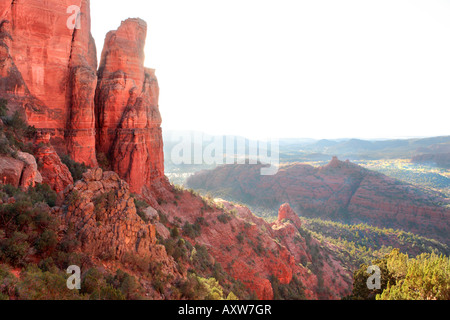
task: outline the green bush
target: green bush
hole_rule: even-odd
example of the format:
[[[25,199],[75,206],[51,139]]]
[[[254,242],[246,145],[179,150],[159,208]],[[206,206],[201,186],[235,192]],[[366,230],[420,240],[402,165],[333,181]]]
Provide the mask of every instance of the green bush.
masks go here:
[[[35,137],[37,131],[35,127],[28,126],[25,120],[18,111],[14,112],[12,116],[7,116],[8,110],[7,101],[3,99],[0,102],[0,117],[4,124],[3,130],[0,134],[0,154],[15,157],[18,150],[29,153],[33,153],[33,149],[34,147],[31,141],[26,141]]]
[[[103,221],[105,218],[105,212],[106,212],[114,208],[115,205],[117,200],[117,196],[116,191],[112,190],[110,191],[102,194],[95,198],[93,199],[95,207],[94,211],[96,216],[96,220],[99,222]]]
[[[54,201],[54,193],[50,192],[48,188],[44,186],[38,186],[35,188],[31,188],[26,192],[8,185],[0,187],[2,193],[15,198],[15,203],[0,205],[0,230],[4,234],[4,238],[0,240],[0,262],[2,261],[17,267],[22,267],[27,265],[28,255],[33,251],[42,258],[46,258],[53,253],[57,249],[58,241],[57,231],[60,224],[56,217],[51,215],[50,208],[44,201],[50,203]]]
[[[56,233],[52,230],[45,230],[40,236],[37,240],[35,244],[35,247],[41,255],[45,253],[52,252],[55,250],[58,243],[58,238]]]
[[[0,264],[0,300],[9,300],[11,296],[12,297],[15,296],[16,291],[15,288],[18,281],[16,277],[9,271],[11,271],[10,267],[6,266],[7,265]]]
[[[133,200],[134,198],[134,202],[136,209],[136,211],[140,218],[145,222],[149,222],[149,219],[144,212],[145,209],[149,207],[148,203],[144,201],[138,199],[136,195],[132,194]]]
[[[0,99],[0,118],[2,118],[6,116],[7,114],[8,109],[7,106],[7,102],[8,104],[7,100],[3,99]]]
[[[80,163],[76,162],[68,155],[63,154],[65,155],[60,155],[60,156],[62,163],[66,165],[71,173],[72,176],[74,181],[78,181],[83,179],[83,174],[90,168],[83,163]]]
[[[184,235],[192,239],[194,239],[198,237],[200,235],[201,231],[201,226],[199,223],[191,224],[187,222],[186,221],[183,227],[183,235]]]
[[[110,286],[116,290],[120,291],[121,294],[128,300],[138,300],[142,299],[143,292],[143,288],[136,279],[135,277],[119,269],[114,276],[107,276],[107,282]],[[113,299],[116,300],[118,299]]]
[[[111,165],[109,160],[107,156],[103,153],[97,153],[96,157],[100,168],[101,168],[105,171],[111,171]]]
[[[16,267],[21,267],[25,266],[25,257],[27,256],[30,246],[28,242],[28,237],[26,234],[19,232],[14,232],[12,236],[6,239],[0,240],[0,260],[4,262],[12,265]]]
[[[222,214],[217,217],[218,221],[224,224],[226,224],[232,220],[232,219],[228,214],[224,213]]]
[[[290,283],[288,284],[281,284],[278,278],[272,275],[270,279],[272,285],[274,296],[274,300],[305,300],[304,286],[300,280],[294,275]]]
[[[63,272],[58,273],[44,272],[36,267],[31,267],[23,274],[16,286],[17,298],[20,300],[77,300],[82,299],[77,290],[67,290],[67,281],[66,276]]]
[[[52,190],[50,186],[46,184],[37,184],[34,188],[30,188],[27,192],[27,194],[30,198],[33,204],[34,203],[43,202],[47,204],[51,207],[54,207],[56,203],[57,198],[57,194],[56,192]]]
[[[125,300],[126,298],[123,293],[112,285],[113,284],[121,285],[117,278],[111,278],[110,276],[106,275],[95,268],[92,268],[87,271],[83,277],[81,285],[81,293],[82,293],[88,296],[90,300]],[[119,283],[115,283],[116,280]]]
[[[377,265],[381,271],[381,289],[375,290],[368,290],[366,282],[370,276],[367,272],[368,265],[364,264],[354,274],[354,283],[352,295],[345,298],[353,300],[450,300],[450,262],[449,258],[443,255],[437,255],[433,253],[424,253],[414,258],[409,258],[407,254],[402,254],[398,249],[394,249],[382,259],[378,259],[372,262],[372,265]]]

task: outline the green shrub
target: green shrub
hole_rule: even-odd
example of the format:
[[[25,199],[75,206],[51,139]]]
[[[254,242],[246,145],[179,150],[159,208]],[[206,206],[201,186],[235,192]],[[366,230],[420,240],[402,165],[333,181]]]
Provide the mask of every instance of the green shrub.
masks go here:
[[[62,163],[66,165],[71,173],[72,176],[74,181],[82,180],[83,176],[83,174],[90,168],[83,163],[79,163],[75,161],[68,155],[63,154],[65,155],[60,155],[60,156]]]
[[[294,275],[290,283],[288,284],[281,284],[277,277],[272,275],[270,279],[272,285],[274,296],[274,300],[305,300],[304,287],[300,280]]]
[[[15,130],[20,132],[24,132],[28,127],[28,126],[22,116],[17,110],[16,112],[14,112],[12,116],[5,118],[5,120],[4,121],[7,126],[10,127]]]
[[[167,216],[168,215],[166,215],[162,212],[158,210],[158,214],[160,219],[159,219],[162,224],[167,224],[169,222]]]
[[[45,230],[40,236],[37,240],[35,244],[35,247],[41,255],[45,253],[52,252],[55,250],[58,243],[58,238],[56,233],[52,230]]]
[[[103,153],[97,153],[96,157],[100,168],[101,168],[105,171],[111,171],[111,165],[109,160],[107,156]]]
[[[73,190],[66,198],[66,203],[67,203],[69,207],[77,205],[80,199],[80,196],[78,191],[77,190]]]
[[[197,244],[193,250],[191,254],[191,259],[196,270],[200,272],[206,272],[210,270],[213,270],[214,266],[211,259],[209,254],[205,246],[199,245]]]
[[[134,276],[132,276],[125,272],[119,269],[114,276],[107,277],[107,282],[110,286],[116,290],[119,290],[122,295],[128,300],[137,300],[142,299],[143,292],[143,288],[139,283]],[[116,300],[118,299],[113,299]]]
[[[183,227],[183,235],[184,235],[192,239],[193,239],[197,238],[200,234],[201,230],[201,226],[199,223],[191,224],[187,222],[186,221]]]
[[[176,226],[172,228],[171,231],[171,237],[176,239],[177,238],[178,238],[180,234],[179,230]]]
[[[2,118],[6,116],[7,114],[8,109],[7,106],[7,102],[8,104],[7,100],[3,99],[0,99],[0,118]]]
[[[26,192],[8,185],[1,187],[1,192],[9,196],[13,195],[16,200],[15,203],[0,205],[0,229],[4,235],[4,239],[0,240],[0,261],[8,263],[14,266],[25,266],[29,253],[33,251],[42,258],[46,258],[50,255],[57,249],[58,241],[57,231],[60,224],[56,217],[52,216],[49,206],[43,200],[52,203],[54,193],[44,186],[38,186],[35,188],[31,188]]]
[[[116,279],[102,273],[96,268],[91,268],[84,274],[81,285],[81,293],[82,293],[88,296],[90,300],[125,300],[126,298],[122,292],[111,285]]]
[[[224,224],[226,224],[232,220],[232,219],[228,214],[224,213],[222,214],[221,214],[217,217],[218,221]]]
[[[6,239],[0,240],[0,260],[17,267],[21,267],[25,266],[25,258],[29,251],[30,245],[27,241],[29,237],[25,234],[20,232],[15,232],[11,237]]]
[[[18,281],[16,277],[10,272],[10,267],[6,266],[7,265],[0,264],[0,300],[8,300],[16,294],[16,290],[15,288]]]
[[[132,194],[133,200],[134,198],[134,202],[136,209],[136,211],[140,218],[145,222],[149,222],[149,219],[144,212],[145,209],[149,207],[148,203],[144,201],[138,199],[136,195]]]
[[[58,273],[44,272],[35,266],[27,270],[17,284],[16,287],[17,298],[20,300],[77,300],[82,299],[77,290],[67,290],[67,281],[65,273]]]
[[[57,198],[57,194],[56,192],[52,190],[50,186],[46,184],[37,184],[34,188],[30,188],[27,192],[27,194],[30,198],[33,204],[34,203],[43,202],[47,204],[51,207],[54,207],[56,203]]]
[[[105,212],[106,212],[114,208],[115,205],[117,200],[117,196],[116,191],[112,190],[110,191],[102,194],[98,196],[93,200],[95,207],[94,211],[96,216],[96,220],[99,222],[103,221],[105,218]]]
[[[26,140],[34,138],[37,132],[36,128],[28,126],[25,120],[18,111],[14,112],[12,116],[7,116],[8,110],[7,101],[3,99],[0,102],[0,117],[4,124],[3,130],[0,134],[0,154],[16,157],[17,151],[18,150],[29,153],[33,153],[34,145],[30,142],[26,143]]]
[[[4,135],[0,137],[0,154],[6,156],[12,156],[13,152],[13,151],[11,148],[9,140],[8,140]]]

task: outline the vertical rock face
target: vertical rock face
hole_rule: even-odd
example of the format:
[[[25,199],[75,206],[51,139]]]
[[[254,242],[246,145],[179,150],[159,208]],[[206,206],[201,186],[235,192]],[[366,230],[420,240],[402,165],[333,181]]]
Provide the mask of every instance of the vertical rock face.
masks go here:
[[[8,99],[10,108],[20,111],[26,115],[28,123],[38,129],[52,134],[52,143],[58,151],[69,153],[75,161],[85,163],[92,166],[96,165],[95,148],[95,124],[93,99],[96,85],[96,70],[97,66],[95,45],[90,34],[90,0],[19,0],[9,1],[3,0],[0,9],[0,97]],[[80,29],[68,29],[67,22],[71,15],[67,10],[70,5],[77,5],[80,9]]]
[[[97,73],[96,47],[90,32],[90,0],[3,0],[0,6],[0,98],[6,98],[11,112],[18,111],[25,116],[29,125],[35,126],[42,135],[50,135],[50,143],[56,153],[67,153],[76,161],[92,167],[97,167],[96,149],[109,157],[113,170],[129,183],[132,193],[153,194],[150,187],[164,177],[164,162],[161,122],[158,104],[159,89],[154,70],[144,67],[144,48],[147,31],[147,24],[141,19],[129,19],[123,22],[117,31],[111,31],[106,37],[100,68]],[[80,8],[78,28],[70,28],[70,22],[76,18],[76,12],[67,11],[71,5]]]
[[[95,126],[94,99],[97,81],[97,53],[94,40],[90,33],[90,18],[89,1],[83,1],[81,4],[80,29],[75,29],[73,34],[70,58],[69,63],[69,77],[66,92],[66,100],[67,108],[70,112],[65,133],[69,153],[75,161],[83,162],[91,166],[97,166],[95,143]]]
[[[163,150],[161,123],[161,118],[158,105],[159,91],[158,83],[153,70],[144,68],[144,48],[147,31],[147,24],[141,19],[128,19],[121,24],[117,31],[111,31],[106,37],[98,74],[98,82],[96,96],[97,133],[97,147],[98,151],[108,155],[113,169],[117,173],[130,184],[131,191],[142,194],[153,183],[164,177]]]

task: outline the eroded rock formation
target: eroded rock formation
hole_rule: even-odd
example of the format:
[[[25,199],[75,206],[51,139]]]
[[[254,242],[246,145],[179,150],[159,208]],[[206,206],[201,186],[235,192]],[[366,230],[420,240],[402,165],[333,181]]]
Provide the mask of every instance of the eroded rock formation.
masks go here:
[[[329,164],[316,168],[309,165],[295,164],[282,167],[275,176],[265,177],[260,175],[261,165],[250,166],[244,165],[221,166],[214,170],[197,173],[188,180],[189,187],[208,191],[214,194],[220,194],[224,190],[230,190],[229,196],[236,201],[241,201],[250,205],[261,206],[274,210],[282,203],[287,202],[296,210],[302,212],[305,216],[332,219],[348,223],[368,223],[376,226],[402,229],[447,242],[450,228],[450,210],[445,205],[446,200],[436,194],[426,193],[421,189],[386,176],[382,174],[368,170],[350,162],[337,160],[336,156]]]
[[[139,19],[126,19],[116,31],[111,31],[106,37],[98,73],[95,46],[90,33],[89,0],[11,0],[0,3],[0,97],[8,100],[10,112],[18,111],[24,115],[29,125],[36,127],[38,133],[35,142],[36,167],[25,154],[22,160],[7,159],[12,170],[11,179],[16,185],[21,185],[21,177],[27,176],[24,186],[40,181],[39,175],[33,171],[37,167],[44,183],[48,184],[59,193],[58,206],[51,209],[61,220],[61,238],[73,237],[77,247],[72,251],[80,251],[102,263],[112,260],[126,267],[129,255],[150,261],[158,267],[155,281],[159,281],[166,275],[176,283],[179,277],[184,278],[197,257],[193,248],[183,254],[189,259],[177,261],[167,254],[164,246],[156,244],[156,229],[163,240],[176,241],[173,232],[179,227],[184,233],[189,226],[203,221],[201,233],[191,239],[189,234],[177,240],[177,244],[189,240],[206,248],[208,269],[221,265],[228,275],[242,282],[248,291],[263,299],[273,299],[274,292],[270,278],[275,277],[282,285],[289,285],[296,277],[303,284],[305,298],[339,298],[350,289],[350,274],[324,249],[316,249],[329,258],[321,263],[308,251],[315,240],[309,243],[300,235],[301,221],[288,204],[280,209],[278,220],[273,225],[253,215],[249,209],[223,202],[224,209],[214,206],[206,207],[202,199],[186,191],[176,195],[164,175],[164,162],[161,120],[158,103],[159,89],[154,70],[144,67],[144,48],[147,31],[147,24]],[[69,154],[74,160],[95,168],[85,173],[81,181],[74,181],[67,166],[62,164],[60,153]],[[329,274],[337,270],[332,284],[330,279],[323,279],[330,290],[324,294],[319,292],[321,279],[306,266],[307,262],[313,263]],[[134,200],[130,193],[140,193],[152,206],[143,211],[148,219],[155,220],[154,224],[146,222],[137,214]],[[71,4],[81,8],[79,28],[68,28],[67,23],[70,16],[66,10]],[[97,167],[97,153],[103,153],[109,160],[112,171],[105,172]],[[170,221],[158,222],[160,212],[165,213]],[[204,276],[211,276],[207,269]]]
[[[115,259],[122,259],[127,252],[134,253],[144,256],[149,255],[151,246],[156,244],[155,229],[153,225],[144,223],[141,218],[137,215],[134,200],[130,195],[128,184],[124,181],[114,172],[103,172],[100,168],[86,172],[83,179],[65,189],[66,200],[64,204],[66,209],[61,212],[66,225],[72,225],[81,244],[82,251],[95,256],[108,255]]]
[[[0,85],[0,97],[7,99],[12,110],[19,110],[25,115],[29,125],[34,126],[39,130],[51,133],[52,144],[58,152],[68,153],[76,161],[92,166],[97,164],[95,153],[95,123],[93,98],[95,93],[97,68],[95,44],[90,34],[90,0],[51,0],[47,1],[33,0],[22,0],[20,1],[3,1],[0,7],[0,28],[2,36],[0,54],[0,74],[2,78]],[[67,22],[70,16],[67,12],[67,8],[72,5],[77,5],[81,9],[80,29],[68,29]]]
[[[36,183],[42,183],[43,179],[41,175],[37,169],[37,164],[35,158],[30,154],[19,152],[17,154],[17,159],[10,157],[0,156],[0,184],[9,184],[15,187],[20,187],[23,189],[27,189],[30,187],[34,187]]]
[[[322,244],[314,238],[306,240],[302,235],[301,221],[297,214],[286,204],[279,209],[279,219],[271,224],[253,214],[248,208],[221,200],[216,200],[216,205],[205,206],[201,198],[193,197],[187,190],[177,195],[177,205],[172,203],[163,204],[162,209],[173,222],[182,225],[197,224],[201,221],[201,232],[194,238],[188,240],[195,244],[205,246],[215,262],[220,263],[224,270],[234,278],[242,282],[249,292],[254,292],[259,299],[274,299],[274,292],[270,278],[275,277],[282,285],[289,285],[295,277],[304,285],[304,298],[309,299],[338,299],[348,293],[351,287],[351,272],[345,269],[342,262],[334,254],[329,243]],[[308,262],[316,266],[317,270],[321,270],[321,279],[307,268]],[[315,248],[316,255],[311,254],[311,247]],[[326,291],[320,292],[326,286]]]
[[[117,31],[111,31],[106,37],[99,70],[99,78],[96,96],[97,129],[97,143],[98,151],[108,155],[113,169],[124,179],[130,183],[131,190],[136,193],[143,194],[144,188],[151,185],[156,180],[164,178],[163,148],[160,113],[158,107],[159,89],[154,70],[144,68],[144,48],[147,31],[147,24],[141,19],[128,19],[121,24]]]
[[[111,31],[106,38],[97,80],[97,68],[96,47],[90,32],[90,0],[69,1],[51,0],[45,2],[36,0],[3,1],[0,7],[0,97],[8,100],[10,112],[19,111],[25,116],[29,125],[34,126],[42,134],[50,134],[50,143],[58,154],[69,154],[74,161],[97,167],[97,152],[105,154],[109,159],[113,170],[129,183],[132,191],[152,198],[151,186],[164,180],[164,163],[161,118],[158,107],[159,89],[154,70],[144,67],[144,48],[147,31],[147,24],[141,19],[129,19],[123,22],[117,31]],[[69,23],[76,12],[66,11],[72,5],[80,7],[79,24],[76,28],[71,28]]]

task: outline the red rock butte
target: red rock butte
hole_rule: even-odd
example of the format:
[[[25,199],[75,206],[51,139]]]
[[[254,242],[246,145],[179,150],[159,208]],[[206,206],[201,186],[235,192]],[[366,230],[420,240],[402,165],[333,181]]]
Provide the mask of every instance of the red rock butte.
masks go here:
[[[117,31],[111,31],[106,37],[99,68],[97,72],[97,51],[91,33],[90,0],[31,0],[5,1],[0,2],[0,98],[6,99],[11,112],[19,111],[24,115],[29,125],[35,126],[40,134],[49,134],[51,145],[60,154],[68,154],[74,160],[92,167],[97,167],[97,155],[100,151],[109,158],[113,170],[129,183],[132,192],[142,193],[156,181],[164,177],[163,152],[161,121],[158,104],[159,89],[154,70],[144,68],[144,48],[147,31],[147,24],[139,19],[129,19],[123,22]],[[67,25],[71,14],[66,11],[72,4],[80,7],[80,28],[71,29]]]

